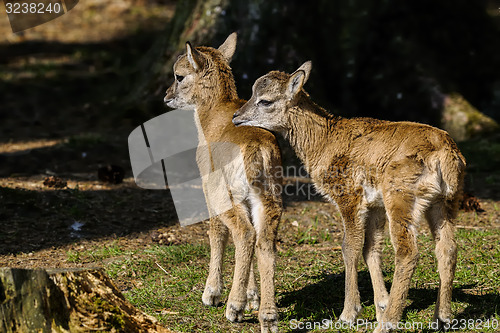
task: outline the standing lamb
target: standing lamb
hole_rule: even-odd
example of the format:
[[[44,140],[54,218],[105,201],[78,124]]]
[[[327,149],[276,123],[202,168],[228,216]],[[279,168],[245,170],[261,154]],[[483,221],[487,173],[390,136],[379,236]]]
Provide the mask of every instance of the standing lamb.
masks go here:
[[[452,288],[457,256],[453,222],[462,188],[465,166],[465,160],[454,142],[446,132],[430,126],[411,122],[394,122],[365,118],[346,119],[332,115],[314,103],[302,88],[309,76],[312,63],[306,62],[292,74],[273,71],[255,81],[251,99],[236,112],[233,118],[234,125],[260,127],[280,134],[289,141],[311,176],[318,191],[338,207],[343,219],[344,235],[342,250],[345,266],[345,304],[340,320],[353,323],[361,308],[357,277],[357,265],[361,252],[369,269],[373,286],[378,325],[376,332],[388,331],[401,319],[412,277],[418,258],[416,227],[422,219],[426,218],[436,244],[435,253],[437,258],[440,283],[434,318],[442,322],[450,322]],[[381,268],[381,254],[386,220],[388,220],[390,236],[395,252],[395,270],[390,295],[386,291]]]
[[[164,101],[169,107],[183,109],[194,109],[199,141],[196,158],[202,177],[203,190],[210,210],[224,203],[229,192],[232,203],[231,208],[221,213],[211,214],[209,235],[211,251],[209,272],[202,298],[204,304],[214,306],[219,304],[222,292],[222,269],[223,255],[230,231],[235,247],[235,266],[233,282],[226,306],[226,318],[232,322],[241,321],[246,306],[252,309],[259,309],[261,332],[278,332],[278,313],[275,301],[274,274],[275,270],[277,229],[282,214],[281,181],[281,154],[275,137],[268,131],[258,128],[236,128],[231,121],[233,113],[246,102],[238,98],[234,79],[229,64],[236,48],[236,33],[232,33],[218,49],[210,47],[192,47],[190,43],[186,43],[186,54],[181,55],[173,66],[175,82],[168,88]],[[258,289],[254,279],[252,260],[255,249],[261,284],[261,297],[259,305]],[[222,177],[230,188],[221,186]],[[220,176],[210,177],[218,172]]]

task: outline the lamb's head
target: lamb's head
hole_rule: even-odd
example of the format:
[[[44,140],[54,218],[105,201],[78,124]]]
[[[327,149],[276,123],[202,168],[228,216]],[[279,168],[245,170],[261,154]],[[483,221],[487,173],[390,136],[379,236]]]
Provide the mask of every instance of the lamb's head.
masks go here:
[[[180,56],[173,66],[174,82],[167,90],[163,101],[171,108],[183,108],[194,109],[196,106],[213,102],[216,98],[237,98],[236,90],[234,80],[229,63],[235,51],[237,37],[236,33],[232,33],[221,46],[217,49],[210,47],[199,47],[193,48],[190,42],[186,42],[186,53]]]
[[[276,71],[272,71],[256,80],[252,88],[252,97],[233,115],[233,123],[237,126],[251,126],[260,127],[275,132],[283,132],[289,128],[289,123],[287,113],[289,109],[294,107],[298,102],[297,96],[301,91],[309,76],[311,68],[311,62],[309,61],[300,66],[293,74],[288,74]]]

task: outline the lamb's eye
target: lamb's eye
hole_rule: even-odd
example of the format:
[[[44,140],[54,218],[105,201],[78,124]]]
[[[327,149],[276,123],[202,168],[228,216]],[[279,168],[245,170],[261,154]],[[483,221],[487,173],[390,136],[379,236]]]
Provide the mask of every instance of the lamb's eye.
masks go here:
[[[175,79],[179,82],[181,82],[184,78],[184,76],[176,75],[175,74]]]
[[[263,106],[265,107],[269,106],[273,103],[272,101],[264,100],[260,100],[258,103],[259,106]]]

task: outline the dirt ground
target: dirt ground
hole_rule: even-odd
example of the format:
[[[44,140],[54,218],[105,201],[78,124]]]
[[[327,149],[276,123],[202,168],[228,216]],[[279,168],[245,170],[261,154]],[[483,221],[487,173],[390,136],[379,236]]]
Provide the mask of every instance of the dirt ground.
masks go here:
[[[65,252],[76,242],[94,239],[110,238],[139,233],[157,226],[173,224],[174,216],[167,193],[156,193],[139,190],[131,178],[126,136],[134,123],[128,119],[112,119],[107,111],[116,99],[112,92],[119,91],[116,81],[129,75],[131,67],[149,47],[174,12],[175,1],[103,1],[95,0],[82,2],[71,11],[51,22],[17,34],[12,34],[6,15],[0,22],[1,49],[0,54],[0,87],[2,99],[0,110],[0,198],[0,255],[11,254],[10,260],[2,256],[0,265],[41,266],[63,266]],[[119,185],[104,184],[97,179],[97,169],[108,164],[118,164],[127,170],[125,181]],[[43,185],[44,179],[55,174],[68,183],[64,188],[56,189]],[[29,263],[15,258],[30,253]],[[117,211],[115,205],[121,202],[124,209]],[[149,210],[138,215],[138,208]],[[144,205],[145,201],[156,204]]]
[[[135,110],[117,113],[113,106],[123,96],[115,95],[122,80],[130,80],[127,71],[151,45],[159,29],[172,14],[175,2],[126,0],[108,2],[94,0],[80,2],[74,10],[53,22],[17,35],[12,35],[5,16],[0,22],[0,36],[7,36],[0,44],[0,86],[2,101],[0,105],[0,266],[32,268],[53,267],[95,266],[92,260],[73,262],[69,254],[116,244],[124,249],[143,247],[153,243],[169,244],[208,243],[206,221],[183,228],[178,223],[171,196],[167,191],[144,190],[136,186],[131,172],[127,143],[128,134],[144,121],[166,111],[160,108],[153,114],[131,114]],[[308,200],[307,194],[311,186],[306,179],[288,178],[289,195],[285,196],[286,207],[279,233],[278,249],[288,246],[308,246],[327,232],[329,239],[340,246],[342,229],[338,213],[332,205],[315,196]],[[457,220],[458,228],[500,228],[500,178],[488,172],[473,172],[467,176],[467,187],[478,199],[484,212],[461,212]],[[98,178],[98,168],[116,164],[124,169],[124,181],[119,184],[104,182]],[[63,181],[60,188],[44,185],[44,181],[53,175]],[[300,240],[301,231],[313,226],[306,239]],[[131,38],[130,31],[137,33]]]

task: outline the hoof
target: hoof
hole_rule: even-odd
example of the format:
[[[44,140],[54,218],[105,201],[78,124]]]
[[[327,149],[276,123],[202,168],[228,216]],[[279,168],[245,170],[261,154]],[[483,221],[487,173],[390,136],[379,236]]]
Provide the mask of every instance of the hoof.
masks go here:
[[[451,322],[451,316],[442,317],[440,316],[438,317],[434,316],[433,321],[431,325],[432,329],[440,331],[446,331],[447,329],[447,327],[449,331],[449,325]]]
[[[236,302],[228,301],[226,308],[225,314],[227,319],[232,322],[241,322],[243,319],[244,311],[246,303],[247,302]]]
[[[266,309],[262,309],[259,313],[259,320],[261,324],[261,333],[277,333],[278,331],[278,313],[276,308],[270,308]]]
[[[350,309],[345,308],[339,318],[340,321],[351,324],[355,322],[357,316],[361,309],[361,308],[360,304],[359,306],[356,306]]]
[[[212,288],[208,286],[207,285],[202,296],[202,301],[204,305],[209,306],[214,306],[212,307],[218,306],[221,302],[221,293],[220,291],[216,291]]]
[[[245,309],[246,311],[259,310],[260,301],[259,299],[258,290],[247,290],[247,301]]]

